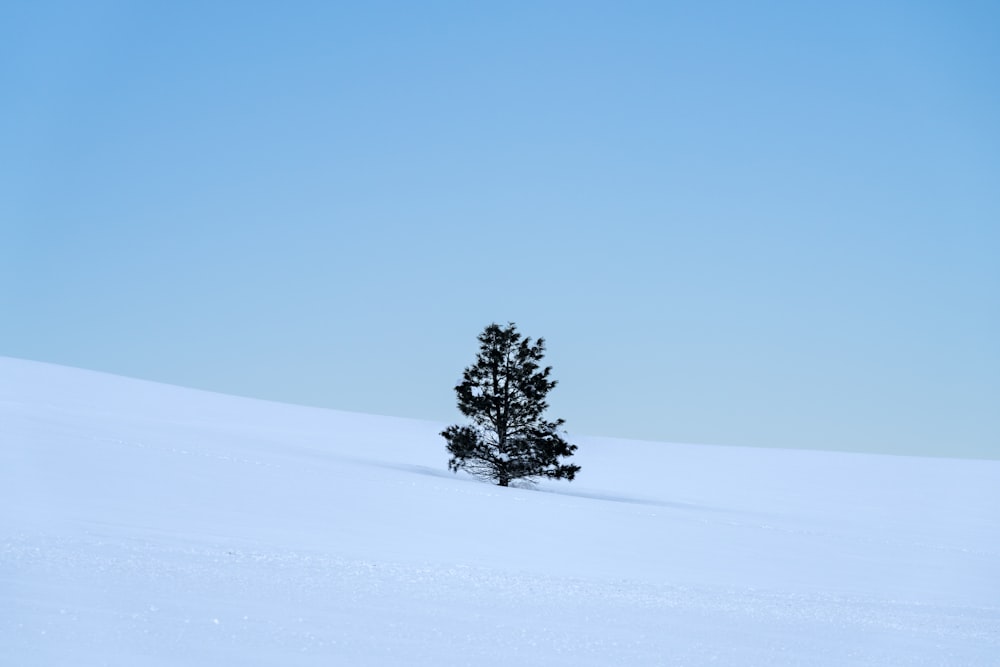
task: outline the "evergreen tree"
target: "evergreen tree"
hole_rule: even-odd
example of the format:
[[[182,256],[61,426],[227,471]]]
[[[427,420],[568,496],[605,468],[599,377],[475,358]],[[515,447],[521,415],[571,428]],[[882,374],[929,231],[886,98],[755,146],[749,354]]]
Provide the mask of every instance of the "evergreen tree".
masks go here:
[[[464,370],[462,382],[455,387],[460,412],[472,421],[472,425],[452,425],[442,432],[450,454],[449,469],[456,472],[461,468],[478,477],[494,481],[501,486],[507,486],[514,479],[540,477],[573,479],[580,466],[560,463],[560,458],[570,457],[577,447],[565,441],[559,431],[565,420],[547,421],[542,415],[548,407],[545,397],[557,382],[549,379],[551,367],[541,368],[539,364],[544,354],[544,339],[540,338],[533,344],[531,338],[522,338],[512,322],[503,327],[493,323],[479,335],[480,349],[475,363]]]

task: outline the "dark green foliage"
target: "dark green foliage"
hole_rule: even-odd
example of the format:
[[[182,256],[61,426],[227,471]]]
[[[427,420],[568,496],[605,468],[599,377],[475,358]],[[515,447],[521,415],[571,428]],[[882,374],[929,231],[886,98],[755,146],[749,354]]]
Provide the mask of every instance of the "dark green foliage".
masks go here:
[[[566,442],[558,431],[564,420],[546,421],[542,415],[548,407],[545,397],[557,382],[549,379],[551,368],[538,365],[544,355],[544,339],[539,338],[533,345],[531,338],[522,338],[511,322],[505,328],[492,323],[479,335],[480,350],[475,364],[465,369],[462,382],[455,387],[459,410],[472,421],[472,425],[452,425],[442,432],[450,455],[449,468],[454,471],[462,469],[506,487],[514,479],[542,477],[573,479],[580,468],[576,465],[560,464],[559,459],[571,456],[577,447]]]

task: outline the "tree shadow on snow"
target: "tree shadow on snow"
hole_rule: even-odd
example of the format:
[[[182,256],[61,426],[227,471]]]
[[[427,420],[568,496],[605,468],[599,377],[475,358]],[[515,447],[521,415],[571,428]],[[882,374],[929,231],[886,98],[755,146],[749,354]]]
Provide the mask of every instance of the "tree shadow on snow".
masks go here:
[[[583,498],[592,500],[669,508],[681,510],[689,510],[719,512],[728,512],[733,510],[679,501],[670,501],[632,496],[607,492],[558,488],[541,488],[537,487],[533,489],[541,492]]]

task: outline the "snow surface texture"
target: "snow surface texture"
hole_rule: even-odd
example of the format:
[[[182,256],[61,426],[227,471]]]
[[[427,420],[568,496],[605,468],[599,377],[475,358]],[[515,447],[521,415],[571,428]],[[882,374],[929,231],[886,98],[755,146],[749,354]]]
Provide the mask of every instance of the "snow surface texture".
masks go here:
[[[0,665],[1000,665],[1000,462],[676,445],[577,437],[578,480],[503,489],[448,472],[440,424],[274,404],[0,357]]]

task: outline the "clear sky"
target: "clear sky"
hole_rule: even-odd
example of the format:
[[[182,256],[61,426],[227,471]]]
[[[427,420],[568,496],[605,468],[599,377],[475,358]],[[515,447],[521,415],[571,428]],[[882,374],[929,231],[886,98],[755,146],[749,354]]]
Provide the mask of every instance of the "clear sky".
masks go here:
[[[858,2],[12,2],[0,8],[0,354],[83,367],[218,391],[358,411],[450,421],[459,419],[452,387],[476,353],[476,336],[489,322],[515,321],[526,335],[546,337],[556,380],[551,416],[565,418],[570,433],[690,442],[1000,458],[1000,5],[994,2]]]

